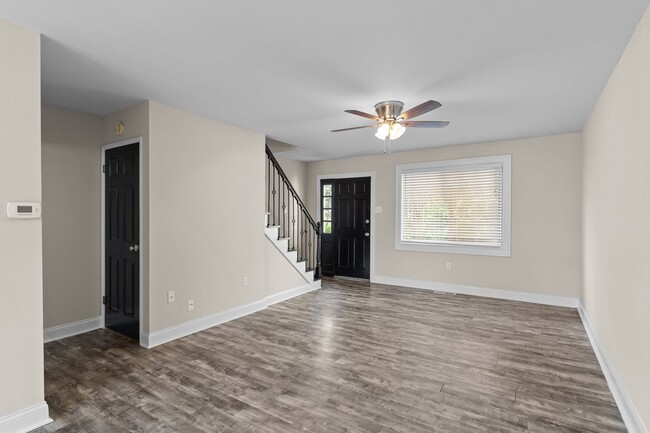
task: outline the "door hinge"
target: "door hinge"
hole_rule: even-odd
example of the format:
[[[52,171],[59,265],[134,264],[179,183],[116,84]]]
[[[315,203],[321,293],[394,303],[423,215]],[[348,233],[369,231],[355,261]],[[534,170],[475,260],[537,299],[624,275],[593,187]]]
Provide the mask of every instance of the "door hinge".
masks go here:
[[[106,305],[106,296],[102,296],[102,304],[105,305]]]
[[[106,173],[106,166],[104,163],[102,166],[102,173]]]

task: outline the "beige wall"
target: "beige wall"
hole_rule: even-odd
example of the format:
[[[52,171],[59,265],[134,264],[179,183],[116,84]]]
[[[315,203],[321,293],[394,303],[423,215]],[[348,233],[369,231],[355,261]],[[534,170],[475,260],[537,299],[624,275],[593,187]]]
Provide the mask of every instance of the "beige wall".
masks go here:
[[[0,143],[0,245],[0,298],[4,307],[0,319],[0,391],[0,417],[40,403],[44,402],[43,359],[42,262],[41,219],[20,220],[7,218],[5,210],[7,201],[41,201],[40,50],[39,34],[0,20],[0,129],[2,136]]]
[[[267,296],[279,293],[309,284],[285,257],[272,243],[269,239],[265,239],[265,274],[264,274],[266,290],[265,294]]]
[[[99,117],[51,106],[42,105],[42,182],[43,208],[47,210],[43,215],[43,270],[44,328],[100,317],[101,298],[100,273],[101,260],[100,215],[101,211],[100,136],[102,122]]]
[[[153,102],[150,106],[150,283],[151,331],[156,331],[194,319],[253,302],[265,297],[265,286],[264,183],[265,143],[263,135]],[[176,291],[176,303],[167,304],[167,290]],[[187,299],[195,300],[195,311],[187,312]],[[242,287],[243,276],[248,276],[248,287]]]
[[[377,155],[337,160],[308,163],[308,189],[310,210],[316,216],[316,176],[352,172],[376,172],[375,186],[376,206],[383,207],[383,212],[375,215],[375,266],[373,272],[378,276],[415,280],[570,297],[578,297],[580,288],[581,244],[581,207],[581,134],[571,134],[510,141],[438,148],[385,155],[381,153],[381,144],[378,140]],[[512,196],[511,257],[496,257],[404,251],[395,251],[395,164],[496,155],[512,154]],[[453,263],[450,272],[445,269],[445,262]]]
[[[143,276],[143,331],[147,333],[261,299],[265,296],[304,285],[304,279],[265,238],[263,230],[264,159],[264,140],[260,135],[159,104],[146,102],[101,118],[51,106],[43,106],[43,169],[44,203],[48,211],[44,219],[45,327],[51,327],[99,316],[101,312],[101,224],[101,145],[142,136],[143,230],[140,244]],[[288,159],[284,163],[297,188],[305,190],[306,164]],[[124,122],[125,132],[119,137],[114,134],[114,125],[118,120]],[[176,290],[177,303],[166,304],[167,290]],[[183,213],[183,209],[202,205],[206,213]],[[196,308],[193,313],[186,312],[187,299],[195,299]],[[156,232],[155,251],[149,241],[150,226]],[[158,283],[150,295],[149,278]],[[243,276],[248,276],[249,286],[242,287]],[[60,254],[69,249],[81,254]],[[153,196],[151,215],[149,193]],[[150,159],[150,140],[154,155]],[[150,271],[150,260],[156,263]]]
[[[140,160],[141,158],[141,170],[140,174],[142,187],[140,191],[140,196],[142,205],[141,209],[142,229],[140,233],[140,264],[142,275],[141,291],[143,300],[141,321],[143,332],[149,332],[150,326],[150,303],[146,301],[149,299],[149,262],[150,258],[149,237],[149,194],[150,190],[149,175],[150,112],[150,104],[148,101],[108,115],[102,118],[102,128],[100,137],[101,145],[113,143],[140,137],[142,138]],[[115,135],[114,126],[119,120],[124,124],[124,133],[120,136]],[[100,226],[98,221],[98,231]]]
[[[147,233],[148,223],[148,166],[147,161],[149,126],[149,103],[145,102],[101,118],[96,116],[47,105],[42,106],[42,150],[43,200],[44,204],[43,229],[44,326],[47,328],[101,316],[101,145],[139,137],[143,138],[143,192],[143,221],[144,229],[141,235],[141,258],[143,270],[143,299],[147,300],[148,264]],[[143,304],[143,331],[149,330],[148,303]],[[123,121],[126,131],[120,136],[115,135],[113,126],[116,121]]]
[[[646,12],[586,124],[584,131],[583,224],[584,266],[582,301],[600,339],[609,360],[620,377],[646,427],[650,427],[650,170],[650,47],[650,12]]]
[[[278,155],[274,155],[283,170],[287,176],[290,182],[302,200],[306,203],[306,198],[308,193],[307,188],[307,171],[308,163],[283,157]]]

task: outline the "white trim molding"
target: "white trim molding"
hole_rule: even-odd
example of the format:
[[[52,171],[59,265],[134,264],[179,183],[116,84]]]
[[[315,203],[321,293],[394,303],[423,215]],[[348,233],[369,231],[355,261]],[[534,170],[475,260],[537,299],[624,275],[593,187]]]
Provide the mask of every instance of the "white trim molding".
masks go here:
[[[268,296],[265,298],[267,306],[270,306],[310,292],[316,290],[320,288],[320,286],[315,287],[310,284],[306,284],[301,286]],[[320,279],[318,282],[320,283]]]
[[[648,433],[648,430],[635,407],[620,378],[616,371],[610,363],[594,327],[581,301],[578,307],[578,311],[587,334],[595,354],[598,360],[611,392],[617,405],[629,433]]]
[[[102,317],[98,316],[93,318],[78,321],[66,324],[56,326],[45,329],[43,338],[45,343],[91,331],[102,328],[103,326],[102,321]]]
[[[454,293],[482,297],[493,298],[555,306],[573,308],[577,308],[579,303],[578,298],[560,296],[507,290],[467,286],[456,284],[398,278],[376,275],[371,281],[377,283],[412,288],[450,293]]]
[[[304,294],[321,288],[307,284],[275,294],[242,306],[232,308],[221,312],[206,316],[187,322],[150,333],[141,332],[141,345],[148,349],[195,333],[265,309],[269,306]]]
[[[206,316],[150,333],[141,332],[141,344],[148,349],[195,333],[212,327],[256,312],[262,310],[266,307],[266,301],[263,299],[243,306],[236,307],[217,313]]]
[[[49,411],[47,403],[43,401],[43,402],[2,417],[0,417],[0,433],[21,433],[28,432],[48,424],[53,421],[49,416]]]

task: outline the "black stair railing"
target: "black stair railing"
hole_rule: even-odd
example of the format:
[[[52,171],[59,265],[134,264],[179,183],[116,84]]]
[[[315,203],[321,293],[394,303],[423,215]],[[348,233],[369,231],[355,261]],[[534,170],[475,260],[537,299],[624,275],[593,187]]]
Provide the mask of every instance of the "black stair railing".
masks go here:
[[[269,215],[268,222],[269,226],[279,226],[278,237],[288,239],[288,251],[297,251],[298,261],[305,261],[307,270],[313,270],[315,279],[320,279],[320,258],[321,224],[314,221],[307,209],[267,145],[266,148],[266,208]]]

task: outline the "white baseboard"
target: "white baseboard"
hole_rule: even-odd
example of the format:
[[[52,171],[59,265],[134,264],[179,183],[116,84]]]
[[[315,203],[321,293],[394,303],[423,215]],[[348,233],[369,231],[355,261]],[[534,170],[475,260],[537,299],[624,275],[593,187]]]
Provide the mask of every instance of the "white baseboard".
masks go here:
[[[0,417],[0,433],[21,433],[28,432],[52,422],[52,420],[49,416],[48,406],[46,402],[43,402],[5,416]]]
[[[376,283],[399,286],[421,289],[468,295],[517,301],[572,308],[577,308],[579,302],[578,298],[549,295],[536,293],[532,293],[476,287],[447,283],[397,278],[384,276],[374,275],[372,278],[372,282]]]
[[[206,316],[190,321],[147,334],[143,333],[140,344],[147,348],[151,348],[168,342],[206,329],[238,318],[243,316],[248,315],[266,308],[266,301],[264,299],[242,306],[236,307],[214,314]]]
[[[291,289],[275,294],[265,297],[266,305],[269,306],[292,298],[312,291],[317,289],[310,284],[305,284],[305,285]]]
[[[49,342],[94,330],[102,327],[102,317],[96,317],[94,318],[86,319],[75,322],[44,329],[44,342]]]
[[[262,310],[269,306],[318,289],[320,286],[320,280],[317,288],[313,285],[308,284],[301,286],[279,293],[270,296],[246,305],[232,308],[222,312],[210,315],[151,333],[141,333],[140,345],[146,348],[151,348],[224,323]]]
[[[579,313],[593,349],[595,353],[612,394],[618,407],[629,433],[649,433],[616,371],[608,360],[603,347],[587,313],[580,301],[578,308]]]

